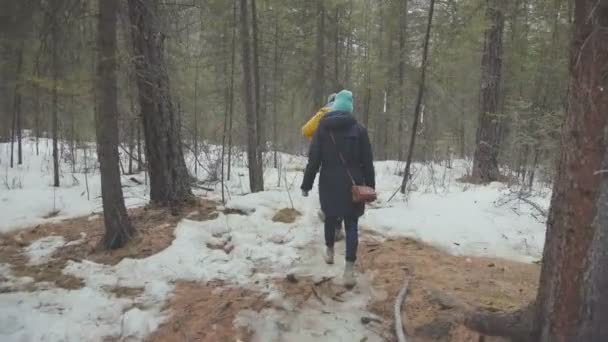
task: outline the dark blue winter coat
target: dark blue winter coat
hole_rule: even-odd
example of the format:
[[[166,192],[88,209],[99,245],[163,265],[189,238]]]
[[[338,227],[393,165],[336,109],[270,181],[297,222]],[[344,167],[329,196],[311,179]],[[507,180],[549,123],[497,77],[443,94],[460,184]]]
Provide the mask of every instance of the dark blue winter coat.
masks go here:
[[[374,171],[372,150],[367,130],[357,122],[353,115],[347,112],[334,112],[326,114],[320,122],[309,149],[309,157],[301,189],[307,191],[311,190],[317,173],[320,168],[319,190],[321,206],[325,215],[329,217],[360,217],[364,212],[364,205],[352,203],[352,184],[345,167],[339,157],[337,148],[341,151],[347,163],[356,184],[369,186],[375,188],[375,171]],[[330,132],[334,134],[337,144],[333,143]]]

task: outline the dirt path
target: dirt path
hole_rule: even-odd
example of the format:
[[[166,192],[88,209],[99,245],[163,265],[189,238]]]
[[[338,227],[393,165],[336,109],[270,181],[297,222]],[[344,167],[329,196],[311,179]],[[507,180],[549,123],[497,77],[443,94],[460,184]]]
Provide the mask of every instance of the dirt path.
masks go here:
[[[405,304],[404,324],[411,341],[477,342],[481,336],[464,328],[460,323],[463,308],[481,307],[496,310],[512,310],[534,298],[539,269],[538,265],[515,263],[499,259],[458,257],[447,254],[429,246],[410,239],[398,239],[378,242],[377,237],[367,235],[360,247],[360,273],[357,288],[347,292],[341,284],[342,256],[343,243],[337,246],[337,265],[326,266],[321,259],[322,246],[312,245],[304,251],[301,264],[285,277],[275,279],[275,284],[284,295],[280,298],[266,298],[261,294],[242,289],[238,290],[217,283],[212,292],[207,285],[188,283],[186,287],[179,286],[169,308],[176,313],[159,331],[154,340],[161,341],[158,336],[174,341],[184,331],[204,331],[220,337],[208,341],[220,341],[236,337],[243,341],[331,340],[336,341],[394,341],[392,305],[407,272],[411,278],[410,291]],[[216,317],[218,308],[222,308],[219,323],[209,318]],[[235,329],[233,322],[241,322],[246,326]],[[485,341],[502,341],[486,337]],[[207,305],[192,304],[192,298],[198,303]],[[215,296],[209,299],[210,290]]]

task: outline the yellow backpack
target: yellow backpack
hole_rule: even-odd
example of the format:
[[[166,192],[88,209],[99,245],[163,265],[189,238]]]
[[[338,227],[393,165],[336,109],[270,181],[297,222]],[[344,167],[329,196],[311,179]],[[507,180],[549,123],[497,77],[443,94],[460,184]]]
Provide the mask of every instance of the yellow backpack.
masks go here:
[[[320,121],[325,114],[331,110],[331,106],[326,106],[322,108],[310,119],[308,121],[302,128],[302,135],[310,140],[311,139],[312,139],[318,126]]]

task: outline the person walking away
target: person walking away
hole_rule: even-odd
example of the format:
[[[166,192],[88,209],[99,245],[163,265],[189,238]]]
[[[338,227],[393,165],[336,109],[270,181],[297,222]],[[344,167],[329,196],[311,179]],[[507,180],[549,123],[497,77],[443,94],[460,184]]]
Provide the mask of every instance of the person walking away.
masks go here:
[[[317,111],[317,113],[308,120],[302,128],[302,136],[312,141],[312,139],[320,121],[326,113],[330,112],[336,96],[336,92],[328,96],[327,104]],[[342,232],[342,219],[338,219],[336,224],[336,228],[335,241],[340,241],[345,238]],[[324,222],[325,218],[322,210],[318,210],[318,215],[320,220]]]
[[[322,210],[325,216],[325,223],[324,228],[326,249],[325,258],[326,264],[334,264],[335,223],[341,216],[344,220],[346,235],[346,262],[344,272],[344,284],[348,289],[356,286],[355,269],[355,263],[357,258],[358,238],[358,220],[363,215],[365,208],[363,203],[353,203],[352,192],[352,180],[358,185],[365,185],[375,189],[375,173],[373,163],[372,149],[367,129],[358,123],[352,114],[353,108],[353,100],[352,93],[347,90],[343,90],[337,94],[331,110],[320,121],[311,143],[309,150],[308,163],[306,167],[301,188],[303,195],[307,196],[313,185],[320,168],[319,187],[319,193]]]

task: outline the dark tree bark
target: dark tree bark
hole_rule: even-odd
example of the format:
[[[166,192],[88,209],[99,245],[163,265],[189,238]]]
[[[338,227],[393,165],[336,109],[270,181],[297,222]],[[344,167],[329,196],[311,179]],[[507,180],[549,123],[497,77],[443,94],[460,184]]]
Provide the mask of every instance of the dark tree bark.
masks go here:
[[[141,144],[142,146],[141,131],[142,127],[142,123],[141,119],[139,115],[138,114],[136,119],[137,131],[137,167],[138,171],[142,171],[143,170],[142,151]]]
[[[252,55],[252,39],[250,33],[248,7],[247,0],[240,0],[240,8],[242,53],[243,75],[244,100],[246,115],[248,142],[247,148],[250,188],[252,192],[256,192],[263,191],[264,187],[263,182],[263,162],[261,145],[258,122],[259,123],[257,108],[258,97],[256,99],[255,68],[254,58]]]
[[[502,70],[504,14],[500,0],[486,0],[486,18],[490,26],[486,29],[485,34],[481,65],[480,111],[478,125],[472,177],[475,182],[486,183],[498,180],[499,176],[498,158],[500,139],[500,119],[498,115],[498,110]]]
[[[134,235],[135,231],[128,218],[123,195],[120,176],[118,145],[119,141],[118,132],[117,79],[116,42],[116,29],[119,0],[99,0],[98,38],[97,36],[98,52],[97,79],[98,106],[96,113],[96,127],[98,158],[100,165],[102,198],[104,213],[105,233],[101,243],[105,249],[115,249],[124,246],[130,239]]]
[[[192,141],[194,157],[195,160],[194,165],[194,171],[195,177],[198,176],[198,166],[199,160],[198,162],[199,148],[198,150],[199,145],[198,116],[198,110],[197,106],[198,102],[198,89],[199,67],[199,62],[197,57],[195,68],[194,88],[193,107],[193,114],[194,118],[193,123],[193,136]]]
[[[59,170],[59,161],[58,138],[58,83],[59,63],[58,59],[59,45],[58,18],[60,9],[59,8],[59,1],[53,1],[51,7],[51,19],[52,61],[52,141],[53,139],[52,146],[54,183],[54,187],[60,187]]]
[[[176,114],[172,101],[166,64],[163,52],[165,36],[160,29],[161,24],[158,20],[158,1],[128,0],[129,17],[131,24],[132,42],[135,54],[135,66],[141,112],[143,119],[146,159],[150,176],[150,196],[152,203],[162,206],[170,206],[174,207],[193,198],[190,185],[191,179],[186,167],[181,144],[179,120]]]
[[[278,12],[275,8],[274,48],[274,53],[273,86],[272,85],[273,92],[273,150],[274,168],[277,169],[278,167],[278,114],[279,88],[279,50],[278,46],[279,42],[279,19]],[[280,183],[280,176],[279,181]]]
[[[365,0],[365,8],[364,12],[365,20],[365,27],[366,45],[364,50],[365,68],[364,82],[365,84],[364,107],[363,111],[362,122],[365,127],[369,127],[369,121],[371,106],[372,97],[371,90],[371,46],[370,25],[370,21],[369,14],[371,11],[370,0]]]
[[[340,48],[341,44],[340,35],[340,8],[337,6],[334,13],[334,73],[334,89],[338,88],[340,84],[340,53],[341,49]]]
[[[22,42],[19,49],[17,61],[17,81],[15,86],[14,101],[14,112],[16,124],[16,132],[18,148],[18,158],[17,164],[22,165],[22,99],[21,90],[23,62],[23,57],[24,43]],[[12,150],[11,153],[12,156]]]
[[[263,86],[260,76],[259,51],[259,41],[258,18],[256,4],[256,0],[251,0],[252,39],[253,65],[252,65],[254,81],[256,113],[257,137],[258,145],[257,143],[258,166],[260,175],[258,181],[261,182],[261,187],[259,191],[263,191],[263,154],[266,150],[265,129],[264,121],[266,110],[266,100],[265,81]],[[264,97],[260,95],[264,93]]]
[[[608,245],[608,171],[608,131],[606,131],[604,137],[604,155],[601,170],[604,170],[599,174],[600,180],[599,194],[595,202],[595,217],[592,223],[592,227],[594,234],[587,262],[587,269],[583,281],[583,294],[582,323],[579,329],[578,341],[608,341],[608,306],[608,296],[605,291],[608,287]],[[603,109],[607,109],[606,103]]]
[[[21,165],[21,123],[20,125],[21,117],[21,76],[23,61],[23,43],[21,43],[17,53],[17,60],[16,79],[13,94],[13,111],[11,128],[10,161],[10,168],[14,167],[14,145],[16,138],[18,141],[18,164]]]
[[[35,89],[35,100],[34,113],[35,117],[34,119],[35,141],[36,155],[39,156],[39,139],[41,134],[40,127],[40,113],[41,109],[40,100],[40,86],[36,85],[34,89]],[[40,78],[40,69],[38,61],[35,67],[35,77]]]
[[[594,232],[599,222],[593,223],[602,207],[597,207],[601,180],[606,178],[606,173],[600,173],[606,147],[606,137],[608,102],[607,82],[608,62],[608,1],[576,0],[575,23],[568,110],[562,137],[562,151],[548,221],[538,299],[538,312],[540,341],[574,341],[580,322],[580,307],[590,298],[583,298],[581,290],[585,284],[583,275],[586,254],[590,247]],[[602,323],[606,324],[608,317],[604,316]],[[594,339],[589,341],[605,341],[605,339]]]
[[[607,284],[606,231],[608,227],[606,201],[608,191],[607,184],[608,107],[607,80],[605,76],[608,72],[608,1],[576,0],[574,38],[572,48],[573,53],[570,66],[569,103],[562,133],[561,152],[548,221],[538,295],[533,309],[534,319],[524,320],[535,324],[524,334],[519,334],[520,340],[538,342],[567,342],[574,341],[597,342],[608,340],[608,308],[605,291]],[[496,314],[470,316],[466,324],[475,329],[486,329],[485,333],[514,337],[513,331],[522,331],[521,325],[514,326],[505,332],[503,320],[496,320]],[[494,325],[489,327],[483,322],[494,321]]]
[[[401,0],[399,8],[399,61],[398,65],[399,81],[399,94],[400,104],[398,120],[398,141],[399,151],[398,156],[399,160],[403,160],[405,149],[403,145],[403,138],[405,134],[406,106],[405,96],[406,92],[405,87],[405,73],[406,45],[405,47],[407,36],[407,22],[408,0]]]
[[[230,54],[230,79],[226,82],[225,93],[225,108],[222,139],[221,164],[221,175],[222,197],[222,203],[225,203],[225,191],[224,187],[225,169],[225,156],[227,139],[232,140],[228,137],[232,134],[231,130],[233,106],[234,78],[236,51],[236,45],[237,9],[237,4],[236,0],[233,0],[233,14],[230,50],[226,47],[225,51],[226,55]],[[226,59],[224,66],[224,74],[228,75],[228,59]],[[230,178],[230,154],[229,152],[228,171],[228,181]],[[226,26],[226,37],[227,35],[227,30],[228,26]]]
[[[354,0],[349,0],[348,25],[346,36],[346,49],[344,61],[344,87],[348,89],[352,89],[351,80],[351,67],[352,63],[351,59],[351,55],[353,44],[353,18],[354,4]]]
[[[325,19],[326,13],[323,0],[317,0],[316,4],[317,22],[316,34],[315,71],[313,93],[313,111],[315,111],[324,104],[326,94],[325,83],[325,70],[326,66],[325,45]]]
[[[426,72],[428,64],[428,53],[434,10],[435,0],[431,0],[430,4],[427,27],[425,37],[423,48],[420,82],[417,96],[413,123],[409,147],[408,146],[408,151],[406,165],[400,191],[403,195],[405,192],[410,175],[410,171],[418,126],[422,105],[422,100],[424,95],[426,76]]]

